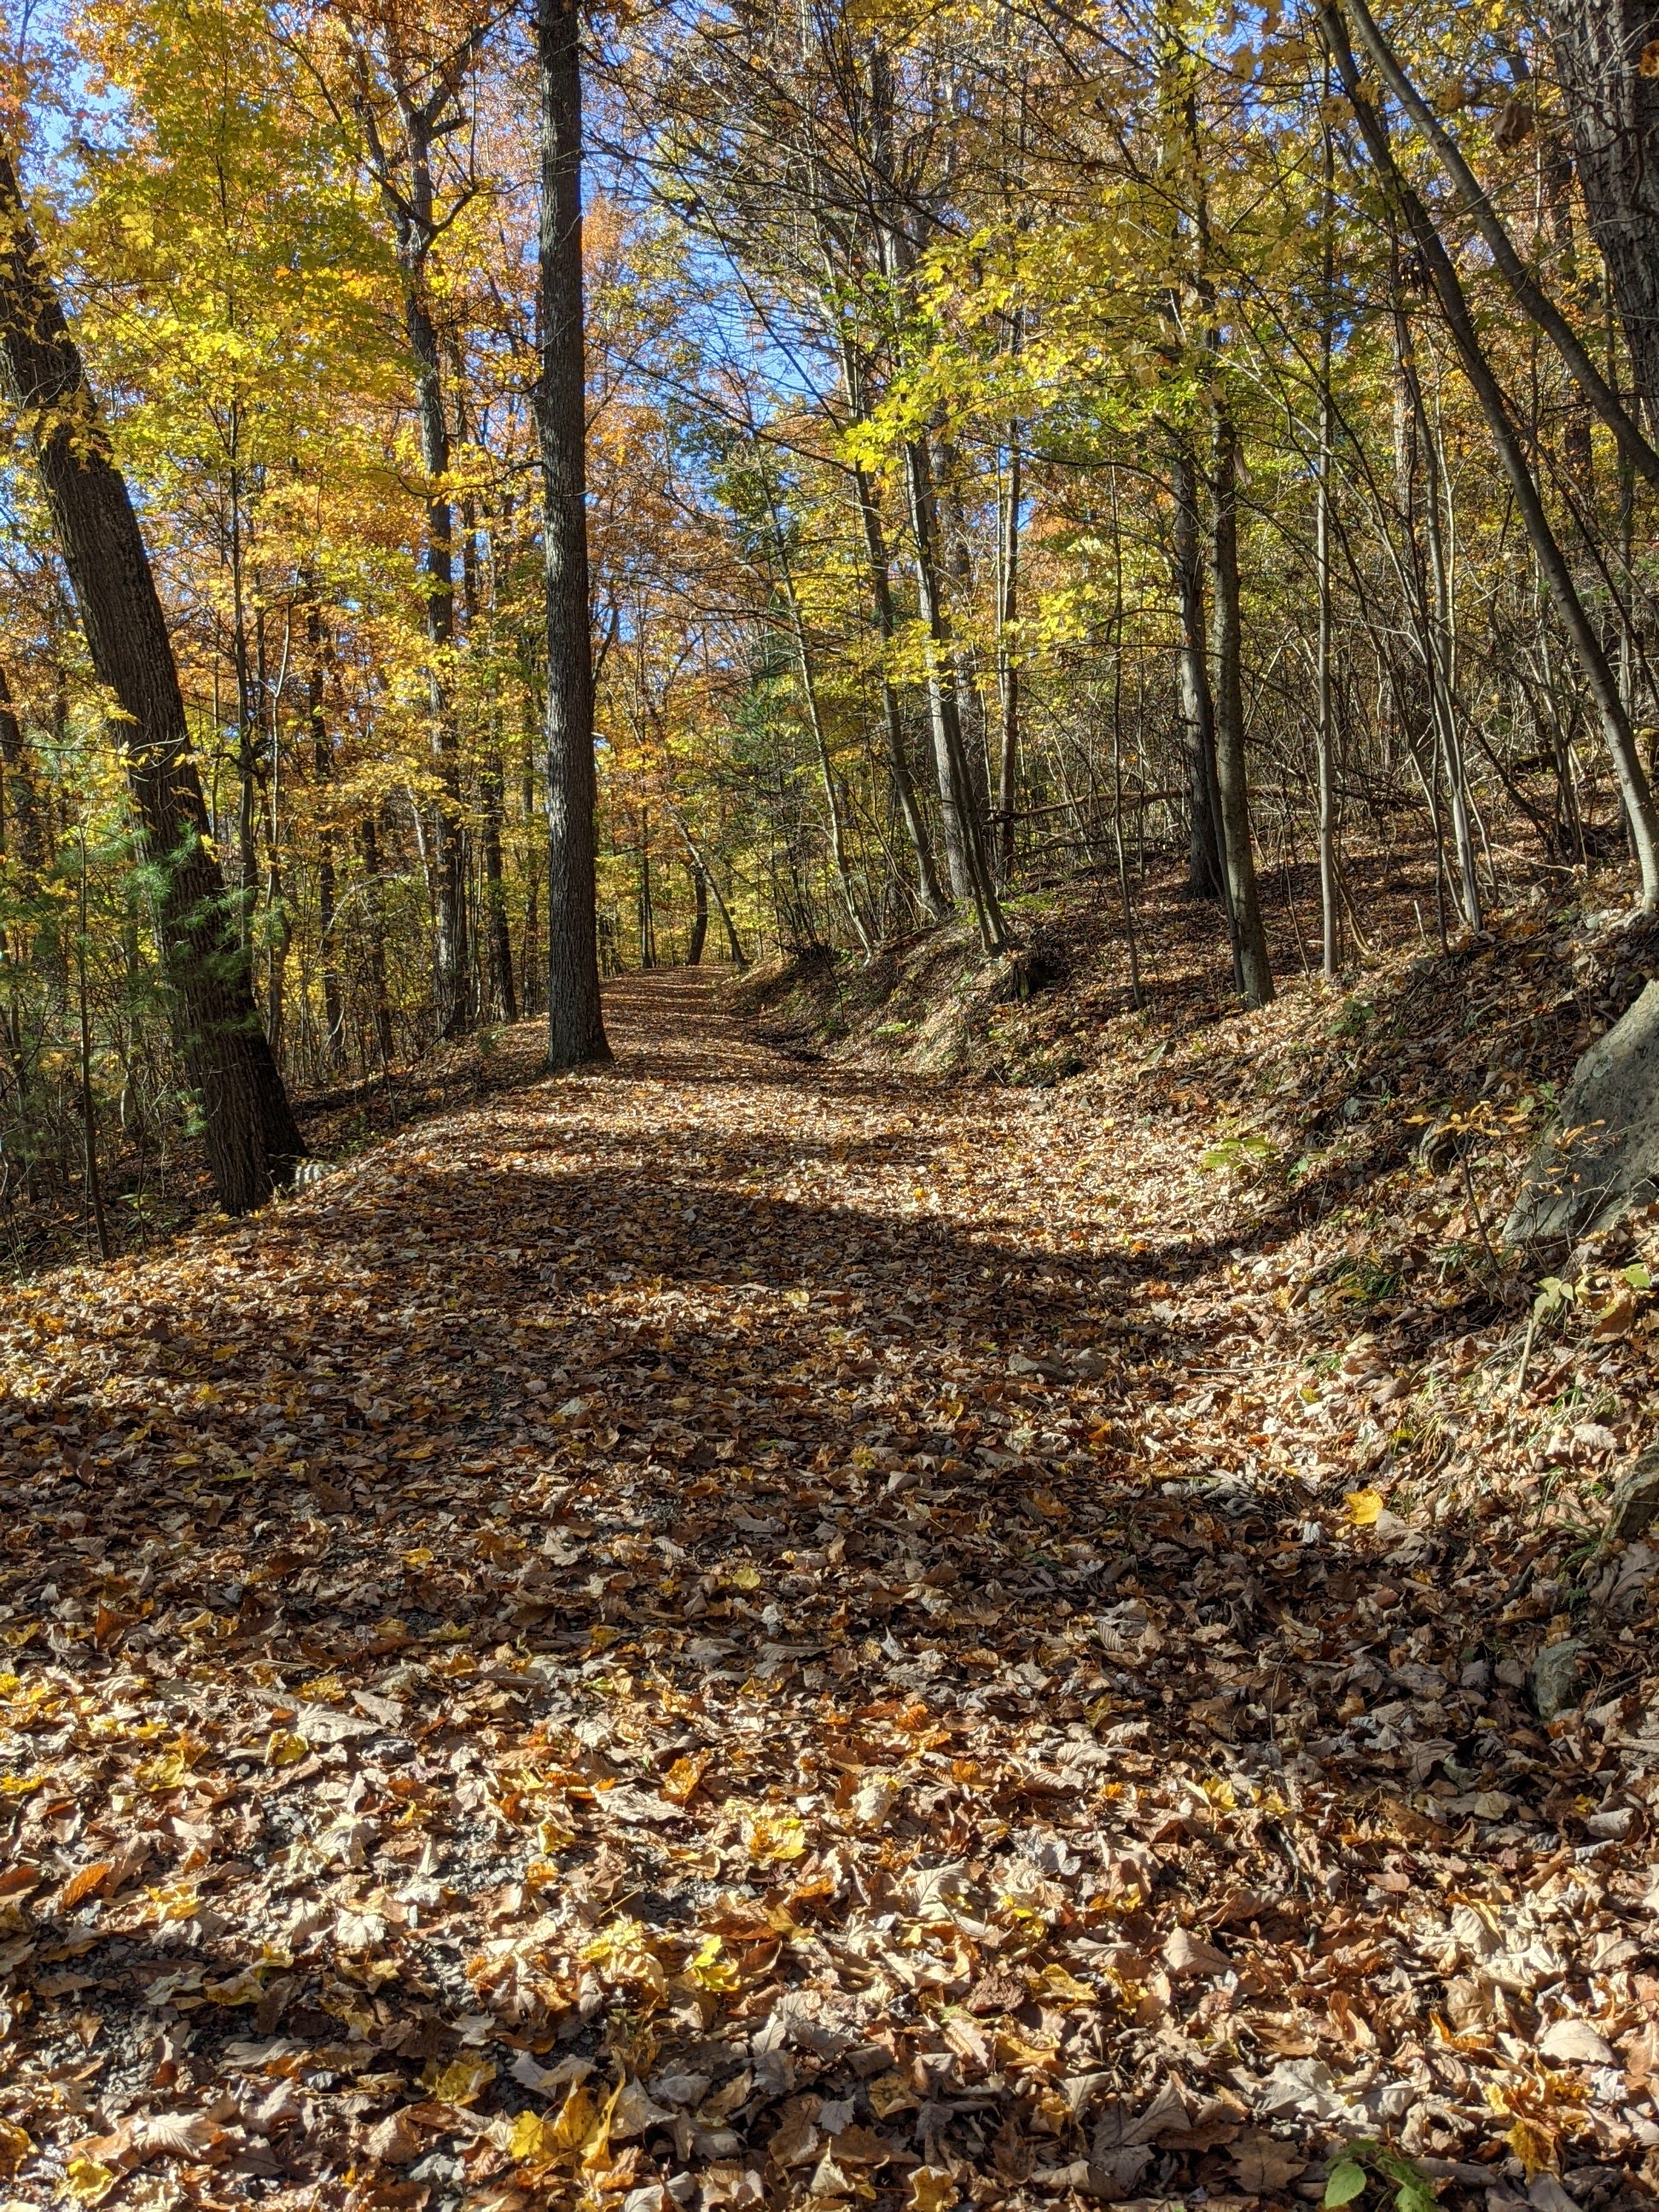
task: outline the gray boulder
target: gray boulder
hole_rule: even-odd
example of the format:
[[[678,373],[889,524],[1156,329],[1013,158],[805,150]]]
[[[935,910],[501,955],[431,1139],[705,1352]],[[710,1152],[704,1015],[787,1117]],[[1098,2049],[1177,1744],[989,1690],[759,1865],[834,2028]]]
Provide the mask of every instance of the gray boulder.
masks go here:
[[[1560,1100],[1558,1112],[1534,1153],[1503,1234],[1510,1245],[1571,1240],[1613,1225],[1632,1206],[1659,1200],[1659,981],[1650,981],[1620,1021],[1583,1054]]]

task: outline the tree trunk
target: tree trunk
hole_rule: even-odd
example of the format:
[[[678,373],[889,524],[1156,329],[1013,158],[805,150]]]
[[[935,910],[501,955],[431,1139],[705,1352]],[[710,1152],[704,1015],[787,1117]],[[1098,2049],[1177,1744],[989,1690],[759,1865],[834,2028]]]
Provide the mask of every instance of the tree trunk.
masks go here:
[[[536,407],[544,502],[545,608],[548,670],[546,720],[546,803],[549,828],[549,1057],[556,1070],[611,1057],[603,1024],[597,955],[594,814],[593,690],[586,501],[586,382],[582,258],[580,15],[577,0],[537,0],[541,181],[539,293],[542,353]]]
[[[919,436],[906,446],[906,463],[921,615],[927,635],[927,679],[948,868],[954,896],[974,901],[982,946],[988,951],[1000,951],[1007,942],[1006,929],[986,866],[980,817],[962,735],[948,615],[943,593],[940,564],[940,535],[931,460],[926,441]]]
[[[872,595],[883,658],[880,676],[889,773],[915,859],[918,902],[929,921],[941,920],[949,911],[949,902],[939,885],[931,841],[921,808],[906,752],[899,700],[887,659],[896,632],[889,555],[874,484],[861,465],[854,473],[871,576]]]
[[[471,1024],[471,963],[465,904],[465,863],[459,740],[452,696],[451,665],[456,642],[453,508],[447,485],[453,453],[444,399],[439,334],[432,309],[427,265],[436,226],[428,112],[410,108],[408,112],[408,173],[406,197],[382,179],[382,187],[398,235],[406,338],[414,361],[416,414],[426,487],[426,532],[422,605],[428,653],[428,689],[433,752],[441,791],[428,827],[435,931],[436,1023],[440,1035],[451,1038]]]
[[[483,847],[487,912],[488,948],[492,992],[503,1018],[511,1024],[519,1018],[503,868],[502,842],[503,773],[498,744],[493,748],[483,769]]]
[[[997,641],[999,706],[997,875],[1000,886],[1012,884],[1015,866],[1019,749],[1020,672],[1012,635],[1018,617],[1022,485],[1021,422],[1013,420],[1008,425],[1008,465],[1000,501]],[[1021,331],[1020,311],[1015,310],[1013,345],[1018,351]]]
[[[1174,510],[1172,562],[1182,627],[1178,663],[1178,688],[1187,761],[1189,809],[1188,890],[1198,897],[1225,899],[1226,882],[1221,858],[1220,815],[1216,762],[1214,708],[1208,672],[1204,559],[1196,465],[1189,437],[1184,431],[1177,434],[1171,459],[1171,486]]]
[[[331,1068],[338,1068],[344,1054],[344,1015],[335,923],[337,902],[334,824],[327,811],[330,802],[326,795],[333,781],[333,757],[325,708],[325,659],[320,606],[313,600],[307,614],[307,640],[309,650],[308,711],[313,742],[313,771],[322,817],[319,829],[318,896],[319,954],[325,1012],[325,1060]]]
[[[365,872],[371,1013],[382,1071],[389,1067],[393,1055],[393,1032],[387,985],[380,880],[380,866],[377,823],[372,813],[362,817],[359,833],[361,857]]]
[[[178,1045],[203,1111],[210,1167],[220,1203],[233,1214],[254,1208],[291,1176],[304,1146],[254,1003],[247,953],[209,835],[170,640],[127,484],[112,461],[72,337],[24,211],[9,155],[0,149],[0,357],[13,398],[26,410],[47,505],[79,609],[94,667],[120,712],[117,726],[148,860],[161,880],[157,920]]]
[[[1645,58],[1659,38],[1659,7],[1650,0],[1546,0],[1544,12],[1553,33],[1558,70],[1568,109],[1589,225],[1607,269],[1651,434],[1659,434],[1659,77],[1648,73]]]
[[[1217,778],[1233,940],[1236,981],[1245,1006],[1254,1008],[1269,1004],[1274,994],[1253,855],[1244,747],[1240,601],[1237,533],[1238,453],[1231,416],[1217,399],[1212,457],[1211,558],[1212,642]]]
[[[685,964],[694,967],[701,966],[707,939],[709,917],[708,884],[707,875],[701,863],[694,856],[688,863],[694,896],[694,915],[689,935]]]

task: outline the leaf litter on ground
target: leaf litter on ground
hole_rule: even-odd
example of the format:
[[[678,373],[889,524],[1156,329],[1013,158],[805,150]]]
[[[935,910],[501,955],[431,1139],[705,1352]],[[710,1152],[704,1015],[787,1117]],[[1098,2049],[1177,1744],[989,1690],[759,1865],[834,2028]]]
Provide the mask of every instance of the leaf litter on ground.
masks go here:
[[[1427,1359],[1419,1314],[1353,1323],[1313,1229],[1252,1243],[1247,1199],[1201,1168],[1189,1128],[1138,1103],[1133,1073],[1036,1096],[791,1065],[742,1037],[691,975],[614,987],[615,1069],[539,1080],[526,1028],[520,1085],[403,1133],[251,1222],[203,1227],[163,1255],[60,1274],[6,1296],[0,1418],[10,1518],[0,1611],[1,2203],[295,2207],[900,2205],[1368,2202],[1594,2211],[1650,2199],[1659,2166],[1659,1899],[1647,1840],[1659,1798],[1659,1687],[1650,1644],[1657,1553],[1639,1540],[1601,1556],[1574,1516],[1652,1390],[1649,1336],[1595,1342],[1605,1446],[1559,1428],[1555,1339],[1523,1396],[1465,1387],[1515,1334],[1507,1314]],[[1535,1685],[1547,1653],[1560,1696],[1547,1718]]]

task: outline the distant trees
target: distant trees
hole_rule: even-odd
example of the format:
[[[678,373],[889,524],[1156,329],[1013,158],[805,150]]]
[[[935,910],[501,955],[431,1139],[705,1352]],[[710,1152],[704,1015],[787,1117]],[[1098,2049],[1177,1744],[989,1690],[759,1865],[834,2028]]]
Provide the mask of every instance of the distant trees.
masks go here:
[[[948,921],[1000,957],[1058,878],[1097,878],[1121,935],[1125,1003],[1143,998],[1136,912],[1164,870],[1213,909],[1214,990],[1259,1006],[1300,963],[1332,974],[1374,941],[1360,883],[1390,870],[1437,935],[1478,927],[1532,870],[1626,860],[1659,896],[1659,839],[1641,732],[1659,726],[1653,518],[1659,483],[1658,17],[1650,7],[1550,0],[1547,37],[1336,0],[1271,23],[1176,0],[997,16],[842,3],[589,21],[562,0],[512,15],[476,0],[139,1],[72,13],[30,59],[43,101],[100,81],[107,106],[32,144],[41,224],[105,409],[54,494],[24,491],[0,527],[0,1133],[28,1175],[73,1181],[88,1113],[143,1158],[171,1158],[195,1095],[252,1099],[270,1074],[334,1087],[489,1020],[544,1015],[555,1066],[603,1055],[602,969],[775,946],[867,953]],[[155,582],[144,653],[171,648],[163,791],[109,773],[107,642],[67,510],[101,469],[131,483]],[[208,912],[218,933],[198,968],[235,1003],[164,1040]],[[223,1172],[257,1196],[298,1141],[276,1123]],[[179,907],[157,902],[187,822],[204,875]],[[247,1066],[198,1081],[201,1036],[243,1035]],[[88,1024],[81,1055],[68,951],[85,939]],[[15,342],[41,342],[20,296]]]

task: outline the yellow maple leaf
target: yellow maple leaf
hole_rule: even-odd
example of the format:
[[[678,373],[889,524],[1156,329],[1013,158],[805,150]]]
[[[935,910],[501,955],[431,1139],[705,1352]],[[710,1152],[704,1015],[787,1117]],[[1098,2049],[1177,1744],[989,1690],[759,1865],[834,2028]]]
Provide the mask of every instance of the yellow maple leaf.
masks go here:
[[[91,2158],[81,2156],[70,2159],[65,2168],[64,2187],[68,2194],[78,2203],[89,2205],[100,2203],[114,2186],[119,2176],[111,2168]]]
[[[1513,2154],[1521,2160],[1528,2181],[1540,2172],[1554,2172],[1559,2160],[1558,2138],[1552,2130],[1526,2118],[1518,2118],[1504,2136]]]
[[[25,2129],[0,2118],[0,2173],[12,2174],[32,2151],[34,2146]]]
[[[948,2172],[927,2166],[915,2169],[909,2178],[909,2203],[912,2212],[947,2212],[957,2203],[960,2192],[955,2179]]]
[[[1385,1501],[1380,1493],[1370,1488],[1363,1488],[1345,1493],[1349,1519],[1355,1527],[1367,1528],[1375,1524],[1385,1508]]]
[[[744,1825],[744,1838],[750,1857],[759,1863],[781,1863],[801,1857],[806,1847],[805,1825],[798,1816],[783,1811],[762,1810],[750,1816]]]
[[[544,2123],[547,2141],[553,2156],[581,2153],[592,2139],[599,2112],[592,2097],[582,2083],[573,2084],[556,2117],[550,2123]]]
[[[741,1978],[735,1963],[725,1954],[722,1939],[717,1933],[708,1936],[686,1967],[687,1977],[702,1988],[716,1992],[731,1992],[739,1988]]]
[[[1095,2004],[1099,2001],[1096,1990],[1083,1983],[1058,1964],[1050,1964],[1043,1969],[1042,1984],[1049,1992],[1066,2002]]]
[[[675,1760],[659,1784],[659,1794],[672,1803],[685,1804],[697,1789],[710,1762],[711,1754],[706,1752],[690,1756],[681,1756]]]
[[[659,1997],[665,1993],[666,1982],[663,1966],[651,1949],[648,1932],[639,1920],[625,1917],[602,1929],[583,1950],[583,1959],[614,1979],[648,1987]]]
[[[484,2059],[462,2057],[441,2068],[436,2060],[429,2061],[422,2078],[434,2101],[464,2106],[471,2103],[496,2076],[495,2063]]]
[[[180,1880],[155,1886],[147,1886],[146,1894],[156,1910],[155,1917],[164,1922],[189,1919],[198,1910],[200,1901],[198,1886],[192,1881]]]
[[[269,1767],[278,1768],[300,1763],[309,1755],[311,1746],[304,1736],[295,1732],[277,1729],[271,1731],[264,1752],[264,1764]]]
[[[544,2117],[527,2110],[520,2113],[514,2121],[507,2147],[511,2156],[519,2166],[535,2172],[553,2163],[556,2152],[552,2142],[553,2123]]]

